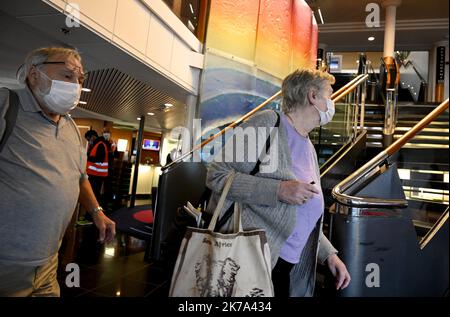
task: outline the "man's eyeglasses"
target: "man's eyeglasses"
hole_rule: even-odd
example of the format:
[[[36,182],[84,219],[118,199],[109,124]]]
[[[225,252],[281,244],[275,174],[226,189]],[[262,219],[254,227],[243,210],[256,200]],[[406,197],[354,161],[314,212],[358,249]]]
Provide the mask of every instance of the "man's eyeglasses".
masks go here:
[[[46,61],[48,62],[44,62],[33,65],[36,66],[42,65],[46,64],[49,64],[64,65],[66,69],[65,68],[66,73],[61,74],[64,76],[68,79],[72,81],[78,81],[79,84],[81,84],[86,80],[87,76],[82,70],[81,67],[71,65],[61,61]]]

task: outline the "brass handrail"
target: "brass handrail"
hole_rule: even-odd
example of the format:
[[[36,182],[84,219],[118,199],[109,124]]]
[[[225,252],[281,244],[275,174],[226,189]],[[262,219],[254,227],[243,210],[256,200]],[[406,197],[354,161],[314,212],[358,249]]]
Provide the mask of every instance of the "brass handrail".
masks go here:
[[[334,93],[333,93],[331,97],[334,102],[338,101],[344,97],[352,91],[360,84],[368,78],[370,76],[367,74],[361,74],[351,81],[346,85]]]
[[[364,76],[365,76],[364,74],[360,74],[345,85],[339,89],[331,95],[331,99],[333,99],[333,100],[340,94],[344,91],[345,91],[357,81]],[[337,98],[336,101],[338,100]]]
[[[249,112],[232,123],[206,140],[197,145],[193,147],[193,149],[179,157],[179,158],[169,164],[165,166],[161,169],[163,171],[173,165],[183,160],[189,156],[197,150],[201,148],[216,138],[222,135],[227,131],[240,123],[248,118],[260,109],[264,107],[275,99],[280,96],[282,91],[280,90],[275,94],[262,103],[258,106],[250,111]]]
[[[447,207],[447,208],[434,225],[428,232],[421,240],[419,244],[420,249],[423,250],[439,231],[448,219],[449,217],[449,207]]]
[[[395,153],[405,144],[428,125],[436,118],[448,108],[449,104],[449,99],[447,99],[426,116],[418,123],[400,138],[398,139],[387,148],[385,150],[389,156]]]
[[[405,144],[438,116],[448,108],[449,103],[449,99],[447,99],[415,125],[413,128],[387,148],[382,151],[372,159],[333,188],[332,195],[339,203],[349,206],[364,207],[378,207],[403,208],[407,206],[406,200],[392,199],[391,200],[365,197],[358,197],[344,194],[346,191],[360,184],[373,175],[373,171],[381,165],[385,164],[386,160],[400,149]]]
[[[196,145],[188,152],[184,154],[177,159],[165,166],[160,169],[163,171],[183,160],[187,157],[213,140],[218,137],[222,135],[230,129],[234,127],[242,122],[246,120],[255,113],[264,107],[282,94],[281,90],[275,94],[259,105],[229,125],[206,140]],[[332,100],[335,102],[337,101],[349,93],[354,89],[364,80],[369,76],[362,74],[356,77],[349,82],[331,95]],[[335,97],[338,96],[338,98]]]

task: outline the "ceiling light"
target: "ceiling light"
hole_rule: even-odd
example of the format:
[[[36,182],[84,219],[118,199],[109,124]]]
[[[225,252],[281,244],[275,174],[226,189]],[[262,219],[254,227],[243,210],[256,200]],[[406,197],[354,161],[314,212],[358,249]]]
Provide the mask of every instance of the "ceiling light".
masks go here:
[[[140,121],[142,119],[139,117],[137,117],[137,120]]]
[[[171,107],[173,107],[173,104],[167,103],[166,103],[163,105],[170,108]]]
[[[86,105],[88,103],[85,101],[79,101],[79,105],[80,104]]]
[[[91,92],[91,89],[87,88],[82,88],[81,91],[87,92]]]
[[[318,8],[319,17],[320,17],[321,24],[324,24],[324,22],[320,8]]]
[[[190,9],[192,13],[193,15],[194,13],[194,11],[191,3],[189,3]]]
[[[148,112],[147,115],[151,116],[156,115],[152,112]]]
[[[375,37],[371,36],[367,39],[370,41],[374,41],[375,39]]]

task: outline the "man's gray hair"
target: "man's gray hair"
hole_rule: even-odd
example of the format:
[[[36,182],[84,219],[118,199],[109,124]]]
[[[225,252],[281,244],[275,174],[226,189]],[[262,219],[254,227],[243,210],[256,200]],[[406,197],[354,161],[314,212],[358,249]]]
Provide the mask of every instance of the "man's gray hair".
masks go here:
[[[20,83],[24,84],[32,66],[37,65],[43,63],[47,61],[52,57],[57,55],[61,55],[66,57],[70,56],[74,56],[76,58],[81,62],[81,57],[78,51],[74,49],[70,48],[58,47],[46,47],[42,48],[36,49],[29,53],[25,59],[24,64],[18,69],[17,74],[17,79]]]
[[[283,81],[282,86],[282,103],[281,108],[284,113],[289,113],[293,112],[300,107],[307,105],[308,101],[307,97],[308,91],[312,88],[318,91],[324,88],[324,83],[328,81],[332,85],[335,81],[334,76],[328,73],[316,70],[306,69],[299,69],[288,75]]]

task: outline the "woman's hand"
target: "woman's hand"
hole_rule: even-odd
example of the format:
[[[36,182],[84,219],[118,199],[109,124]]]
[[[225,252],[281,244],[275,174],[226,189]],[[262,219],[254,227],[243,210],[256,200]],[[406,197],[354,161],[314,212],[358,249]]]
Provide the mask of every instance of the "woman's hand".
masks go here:
[[[298,205],[305,203],[308,199],[312,198],[314,194],[319,194],[318,189],[314,185],[294,180],[290,180],[288,181],[282,181],[278,193],[278,199],[281,201],[289,204]]]
[[[336,254],[332,254],[326,260],[329,268],[332,274],[336,279],[336,288],[337,290],[341,289],[342,290],[346,288],[349,284],[351,280],[350,274],[349,273],[345,265],[339,258]]]

